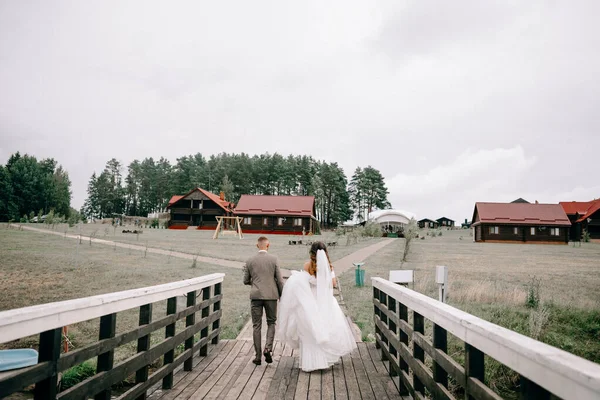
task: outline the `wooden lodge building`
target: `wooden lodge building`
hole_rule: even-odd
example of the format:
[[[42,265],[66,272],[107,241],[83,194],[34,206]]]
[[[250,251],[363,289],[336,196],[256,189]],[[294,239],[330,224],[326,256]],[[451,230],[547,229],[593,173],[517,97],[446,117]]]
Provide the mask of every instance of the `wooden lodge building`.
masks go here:
[[[574,201],[568,202],[559,202],[572,224],[570,231],[570,240],[576,241],[580,241],[584,230],[588,232],[591,239],[600,239],[600,199],[586,202],[578,202]]]
[[[280,196],[258,195],[242,195],[237,205],[233,211],[235,216],[243,217],[242,226],[243,233],[286,234],[292,234],[313,233],[317,232],[319,223],[315,216],[315,200],[313,196]]]
[[[439,224],[438,223],[437,221],[425,218],[418,221],[418,224],[419,228],[437,228]]]
[[[233,204],[226,201],[222,192],[219,196],[200,188],[196,188],[184,195],[177,195],[172,197],[168,204],[167,209],[170,214],[169,229],[186,229],[191,226],[200,229],[215,230],[217,225],[216,216],[231,216]]]
[[[446,217],[442,217],[436,220],[438,223],[439,227],[454,227],[455,225],[455,221],[450,219]]]
[[[501,203],[493,203],[477,202],[475,206],[472,221],[473,236],[475,242],[527,243],[537,243],[568,244],[571,223],[560,204]]]

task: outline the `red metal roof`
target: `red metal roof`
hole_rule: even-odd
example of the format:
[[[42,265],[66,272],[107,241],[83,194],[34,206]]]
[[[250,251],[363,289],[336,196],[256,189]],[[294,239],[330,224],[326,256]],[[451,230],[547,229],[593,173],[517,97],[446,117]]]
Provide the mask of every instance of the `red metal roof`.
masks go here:
[[[560,204],[540,204],[518,203],[492,203],[478,202],[475,206],[475,210],[478,214],[480,220],[472,224],[475,226],[484,223],[500,223],[527,225],[566,226],[570,226],[571,224],[563,208]]]
[[[592,215],[593,214],[600,210],[600,199],[595,201],[594,201],[585,214],[579,218],[576,222],[581,222]]]
[[[596,202],[594,201],[582,202],[573,201],[569,202],[561,202],[559,203],[563,208],[567,215],[578,214],[582,215],[586,213],[589,208]]]
[[[313,217],[314,196],[279,196],[257,195],[242,195],[234,211],[234,214],[243,215],[279,215],[302,216]]]
[[[201,188],[196,188],[184,195],[174,195],[170,200],[167,208],[169,208],[177,202],[182,199],[188,196],[194,192],[199,191],[222,208],[227,212],[231,212],[230,208],[232,204],[227,201],[223,200],[217,195]]]

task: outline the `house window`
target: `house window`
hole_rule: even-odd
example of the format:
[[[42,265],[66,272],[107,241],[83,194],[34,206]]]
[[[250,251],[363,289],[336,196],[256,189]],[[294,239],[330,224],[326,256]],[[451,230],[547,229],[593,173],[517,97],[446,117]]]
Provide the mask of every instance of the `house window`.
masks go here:
[[[551,228],[550,233],[553,236],[560,236],[560,228]]]
[[[530,229],[530,233],[533,237],[535,234],[535,227],[531,227]]]
[[[499,227],[497,226],[490,226],[489,229],[489,234],[499,234]]]
[[[517,235],[518,235],[518,229],[519,228],[515,227],[513,229],[514,234]]]
[[[282,226],[284,221],[284,218],[282,217],[278,217],[278,226]]]
[[[263,225],[266,225],[264,226],[268,225],[268,218],[266,217],[264,218],[263,219]]]
[[[244,217],[243,222],[244,225],[251,225],[251,217]]]
[[[429,223],[429,227],[433,228],[433,223]]]
[[[294,226],[302,226],[302,218],[294,218]]]

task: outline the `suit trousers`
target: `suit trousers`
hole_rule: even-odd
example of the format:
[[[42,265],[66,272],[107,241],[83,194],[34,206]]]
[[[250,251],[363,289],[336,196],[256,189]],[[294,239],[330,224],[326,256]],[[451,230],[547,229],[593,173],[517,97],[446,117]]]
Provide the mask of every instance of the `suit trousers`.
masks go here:
[[[251,302],[251,314],[253,326],[253,339],[256,355],[256,359],[261,359],[262,351],[261,342],[263,307],[266,314],[267,326],[267,333],[265,346],[265,350],[269,350],[272,351],[275,332],[275,325],[277,318],[277,300],[253,300]]]

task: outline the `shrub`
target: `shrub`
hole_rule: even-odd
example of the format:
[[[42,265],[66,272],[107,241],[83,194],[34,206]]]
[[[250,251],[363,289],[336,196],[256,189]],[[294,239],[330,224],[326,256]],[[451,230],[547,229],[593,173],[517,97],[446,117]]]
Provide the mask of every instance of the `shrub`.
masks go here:
[[[81,364],[76,366],[69,369],[63,374],[61,382],[61,391],[69,388],[90,377],[95,375],[96,369],[90,362],[85,362]]]
[[[529,336],[538,341],[541,335],[549,320],[550,315],[550,311],[546,306],[542,306],[537,309],[532,310],[529,316]]]
[[[404,232],[405,245],[403,255],[402,262],[405,262],[407,257],[410,250],[411,241],[418,236],[418,225],[415,219],[411,218],[410,222],[404,227],[403,234]]]
[[[363,232],[363,236],[370,237],[380,237],[382,236],[382,232],[381,227],[378,223],[371,221],[370,221],[365,224]]]
[[[336,238],[338,238],[342,236],[346,235],[346,233],[344,229],[340,227],[339,227],[335,230],[335,234]]]
[[[586,231],[584,228],[582,235],[582,238],[583,242],[587,242],[586,243],[590,242],[590,234],[587,229]]]
[[[527,291],[526,307],[531,308],[537,309],[540,303],[540,286],[541,280],[533,276],[528,284]]]
[[[24,216],[20,218],[20,223],[28,223],[29,221],[28,222],[28,217],[26,213]]]

